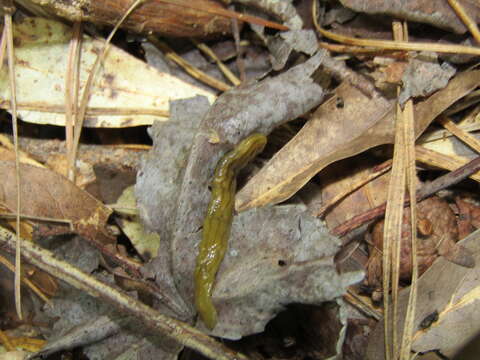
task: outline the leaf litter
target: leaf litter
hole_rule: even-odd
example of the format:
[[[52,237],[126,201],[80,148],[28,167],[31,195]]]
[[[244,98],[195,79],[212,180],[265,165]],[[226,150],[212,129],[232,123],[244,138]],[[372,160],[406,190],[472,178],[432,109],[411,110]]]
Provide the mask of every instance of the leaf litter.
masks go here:
[[[64,262],[60,267],[49,253],[25,243],[26,260],[73,285],[77,290],[62,283],[53,308],[44,310],[52,325],[45,354],[78,346],[91,358],[175,358],[183,343],[212,358],[243,358],[202,334],[207,333],[226,339],[251,339],[250,346],[263,349],[263,356],[278,357],[291,347],[301,357],[329,358],[341,356],[343,344],[351,346],[355,335],[364,344],[368,335],[353,323],[372,324],[355,307],[367,314],[382,312],[375,304],[382,283],[383,219],[368,226],[360,217],[382,206],[388,186],[391,151],[388,144],[401,145],[397,113],[415,115],[415,125],[410,124],[410,151],[402,154],[412,159],[413,137],[419,138],[426,129],[433,134],[440,124],[465,144],[461,153],[441,136],[431,140],[420,139],[415,154],[422,175],[429,177],[439,168],[453,170],[463,165],[469,175],[454,172],[437,190],[470,176],[479,179],[472,169],[478,160],[469,163],[458,155],[473,157],[479,146],[467,128],[475,130],[475,91],[480,72],[444,61],[451,58],[430,53],[407,54],[401,50],[464,51],[470,55],[460,60],[472,63],[479,50],[472,46],[440,45],[429,32],[431,46],[413,42],[356,39],[334,33],[336,28],[344,33],[389,36],[389,28],[377,33],[370,28],[365,13],[390,15],[459,33],[476,32],[469,19],[459,18],[450,8],[439,6],[443,19],[431,15],[429,4],[413,0],[400,5],[384,1],[374,6],[346,0],[321,8],[324,29],[315,24],[319,34],[346,44],[319,43],[334,52],[345,52],[346,63],[319,49],[303,4],[239,0],[252,15],[274,14],[292,29],[275,35],[260,29],[263,25],[285,30],[284,25],[211,7],[205,2],[192,8],[250,21],[261,43],[246,45],[269,49],[271,63],[257,71],[252,61],[238,57],[235,62],[242,77],[263,75],[270,68],[280,72],[254,83],[239,85],[216,98],[208,87],[189,84],[150,68],[116,47],[111,50],[89,103],[85,125],[95,127],[119,127],[149,124],[153,147],[139,163],[136,156],[101,150],[113,165],[111,173],[97,150],[87,156],[79,188],[57,173],[67,173],[63,157],[29,148],[48,168],[20,165],[23,227],[34,225],[33,237],[58,254],[61,247],[71,253],[67,260],[93,276],[75,277],[75,269]],[[455,318],[468,316],[476,295],[474,279],[457,302],[450,293],[423,289],[438,288],[436,266],[448,260],[464,266],[447,265],[467,278],[474,273],[475,253],[455,243],[478,226],[475,193],[447,190],[416,205],[417,216],[407,207],[391,230],[402,240],[397,245],[400,283],[385,294],[397,302],[396,289],[401,288],[395,318],[402,327],[412,274],[411,235],[418,230],[419,291],[408,306],[413,334],[403,339],[400,359],[408,358],[405,345],[412,340],[412,350],[424,352],[435,349],[449,356],[458,353],[471,335],[445,338],[453,326],[464,330]],[[212,297],[219,315],[218,325],[210,332],[197,317],[193,304],[193,275],[212,173],[220,157],[254,131],[270,136],[267,150],[239,175],[239,184],[245,184],[236,197],[236,209],[227,252],[216,279]],[[28,17],[19,24],[17,76],[19,114],[24,121],[64,125],[64,75],[43,52],[58,48],[57,63],[64,61],[71,28],[49,20]],[[337,311],[322,313],[333,331],[316,334],[312,341],[329,341],[332,346],[302,348],[298,334],[284,336],[282,345],[273,345],[268,334],[276,320],[301,309],[318,321],[317,310],[328,304],[335,304]],[[10,215],[16,212],[12,154],[1,150],[4,173],[2,205]],[[138,172],[135,186],[136,204],[125,197],[116,203],[116,198],[131,181],[118,182],[109,192],[108,174],[121,174],[123,162]],[[393,339],[380,337],[382,321],[369,339],[368,358],[384,358],[383,347]],[[102,46],[100,42],[86,38],[82,80]],[[166,55],[211,86],[211,80],[166,47],[160,47]],[[135,317],[141,318],[149,329],[157,329],[171,340],[162,345],[153,333],[135,333]],[[40,68],[53,75],[55,98],[41,91],[48,77],[33,73]],[[340,239],[334,235],[352,219],[364,227]],[[81,248],[84,240],[65,241],[72,231],[93,243],[98,249]],[[233,27],[233,54],[241,53],[237,22]],[[2,231],[1,244],[11,249],[11,233]],[[401,214],[403,196],[396,195],[394,214]],[[362,359],[367,346],[344,355]],[[13,105],[6,90],[1,94],[4,109]],[[472,19],[478,19],[478,9],[470,3],[466,5]],[[79,254],[82,259],[96,258],[88,268],[76,262]],[[112,23],[112,19],[97,20],[99,8],[89,14],[94,22]],[[98,293],[92,277],[100,278],[106,288]],[[139,219],[143,222],[153,242],[144,240]],[[57,29],[50,34],[35,33],[34,27]],[[416,182],[411,167],[406,179],[411,186]],[[246,346],[239,349],[254,357],[259,353]],[[58,8],[48,3],[48,10],[64,16]],[[436,142],[443,154],[426,148]],[[180,27],[160,30],[172,36]],[[102,305],[104,300],[114,301],[115,309]],[[181,96],[163,96],[183,88]],[[127,300],[117,289],[129,292],[132,301]],[[149,306],[183,322],[164,317]],[[372,294],[373,304],[360,299]],[[34,12],[39,6],[23,1]],[[112,203],[116,214],[101,202]],[[282,131],[293,139],[277,137]],[[264,49],[260,56],[266,60],[269,54]],[[28,82],[38,91],[28,92]],[[395,109],[397,101],[407,110]],[[422,191],[430,182],[421,180]],[[312,323],[300,315],[303,325]],[[109,63],[125,61],[124,67]],[[470,93],[473,100],[460,100]],[[143,76],[128,76],[138,70]],[[144,96],[146,83],[151,91]],[[113,216],[118,227],[107,219]],[[381,172],[374,168],[383,162]],[[177,7],[183,2],[170,0]],[[363,164],[362,172],[353,170]],[[93,191],[100,201],[86,191]],[[151,45],[144,46],[152,54]]]

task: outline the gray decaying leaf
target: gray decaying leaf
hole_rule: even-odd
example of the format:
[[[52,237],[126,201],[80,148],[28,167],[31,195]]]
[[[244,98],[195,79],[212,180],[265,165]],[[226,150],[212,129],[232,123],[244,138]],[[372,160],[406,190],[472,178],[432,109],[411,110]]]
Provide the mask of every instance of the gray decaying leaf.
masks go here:
[[[176,310],[179,317],[186,319],[192,315],[182,301],[176,290],[170,268],[171,258],[169,239],[172,235],[180,185],[182,181],[190,152],[191,145],[195,134],[198,130],[201,120],[210,106],[208,100],[203,97],[196,97],[191,99],[172,102],[170,106],[171,120],[165,123],[156,122],[151,128],[149,132],[154,142],[154,147],[142,160],[138,174],[135,189],[135,193],[140,216],[146,228],[160,234],[160,242],[159,251],[155,259],[144,270],[145,275],[150,278],[154,278],[163,291],[162,295],[170,298],[170,303],[177,303]]]
[[[290,55],[293,50],[310,55],[314,54],[318,48],[318,41],[315,32],[311,30],[291,30],[291,31],[279,33],[279,36],[269,37],[267,43],[269,49],[271,53],[270,57],[272,64],[274,70],[279,70],[284,67]]]
[[[426,23],[443,29],[452,30],[457,33],[464,33],[468,30],[466,27],[450,6],[447,1],[415,0],[404,0],[400,1],[394,0],[372,0],[368,1],[360,0],[339,0],[344,6],[356,11],[372,14],[386,14],[401,19],[410,21]],[[462,5],[476,23],[480,18],[480,3],[473,1],[463,1]]]
[[[323,51],[306,62],[274,78],[242,88],[238,88],[221,95],[196,129],[197,124],[175,129],[176,125],[152,131],[154,150],[143,163],[136,189],[141,212],[151,230],[160,231],[164,246],[146,269],[161,287],[168,281],[170,263],[176,287],[193,316],[193,275],[203,222],[210,196],[208,185],[219,158],[247,135],[256,132],[267,134],[280,124],[295,118],[319,104],[323,97],[323,89],[312,81],[311,76],[327,54]],[[236,338],[262,330],[267,321],[291,301],[315,304],[335,298],[344,292],[346,286],[361,279],[364,275],[356,272],[338,276],[333,265],[333,258],[338,246],[337,239],[331,237],[321,223],[306,213],[304,207],[289,206],[254,210],[235,217],[231,237],[231,246],[219,272],[213,298],[219,310],[219,322],[213,334],[225,337]],[[165,255],[166,243],[170,240],[170,256]],[[181,141],[180,148],[175,149],[173,144]],[[178,134],[184,131],[191,134]]]
[[[444,88],[447,84],[451,77],[455,75],[456,69],[446,62],[439,66],[435,56],[431,56],[434,54],[422,53],[417,57],[410,60],[408,65],[404,72],[402,79],[402,83],[403,87],[398,99],[399,103],[403,105],[410,97],[427,96],[440,89]]]
[[[142,159],[136,185],[135,192],[141,217],[148,228],[159,233],[165,242],[171,234],[174,220],[172,216],[176,209],[179,185],[183,178],[193,140],[202,119],[210,106],[208,100],[204,97],[200,96],[184,100],[170,102],[170,121],[163,123],[158,121],[149,129],[149,133],[154,142],[153,149]]]
[[[218,274],[213,297],[219,316],[219,322],[213,331],[214,335],[235,339],[245,335],[263,331],[267,322],[289,303],[317,304],[334,299],[346,291],[346,287],[363,279],[363,273],[355,272],[339,275],[333,262],[333,257],[339,249],[340,241],[329,234],[323,222],[310,216],[303,205],[286,205],[252,210],[242,213],[235,217],[229,242],[229,249]]]
[[[311,76],[327,54],[323,52],[314,56],[306,62],[276,77],[242,88],[237,88],[225,93],[217,99],[204,118],[194,139],[190,156],[181,187],[176,215],[175,228],[171,245],[173,273],[178,290],[184,299],[191,299],[196,251],[191,250],[196,248],[210,196],[208,188],[215,167],[222,156],[243,138],[255,132],[268,134],[277,126],[299,116],[318,104],[323,98],[323,89],[312,81]],[[212,137],[218,142],[211,144]]]

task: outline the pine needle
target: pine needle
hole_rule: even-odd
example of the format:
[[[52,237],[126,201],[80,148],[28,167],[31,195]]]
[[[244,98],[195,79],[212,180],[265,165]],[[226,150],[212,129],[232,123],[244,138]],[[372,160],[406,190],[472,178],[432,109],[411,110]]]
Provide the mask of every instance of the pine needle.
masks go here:
[[[79,84],[80,68],[80,55],[82,36],[82,26],[81,22],[75,22],[74,24],[72,38],[70,42],[65,81],[65,125],[67,160],[67,166],[68,178],[73,182],[75,179],[75,163],[73,147],[74,141],[74,126],[77,122],[78,108]]]
[[[156,47],[170,60],[174,62],[178,65],[194,78],[218,90],[223,91],[231,90],[231,86],[221,81],[214,78],[202,71],[197,68],[177,54],[174,50],[169,47],[168,44],[162,41],[155,36],[151,34],[147,39]]]
[[[48,299],[44,293],[31,281],[27,278],[23,277],[22,281],[35,293],[46,303],[53,308],[53,304],[50,299]],[[4,257],[0,255],[0,263],[4,265],[6,267],[11,271],[16,273],[16,268],[9,260]]]
[[[200,43],[194,39],[192,39],[192,41],[199,50],[209,57],[214,61],[215,61],[220,70],[227,79],[235,86],[237,86],[241,84],[241,82],[236,75],[232,73],[228,67],[220,60],[213,50],[204,43]]]
[[[445,116],[441,116],[438,121],[441,125],[460,140],[477,152],[480,153],[480,141],[475,137],[469,133],[465,131],[455,124],[452,120]]]
[[[480,44],[480,31],[475,21],[472,20],[463,7],[457,0],[448,0],[449,5],[451,6],[456,13],[459,18],[463,21],[465,25],[478,43]]]
[[[9,78],[10,98],[14,144],[15,160],[16,198],[16,237],[15,270],[15,301],[16,309],[19,319],[22,319],[21,296],[21,249],[20,226],[21,197],[20,180],[20,171],[18,141],[18,125],[16,101],[15,61],[14,55],[13,34],[12,14],[14,11],[12,0],[4,2],[4,12],[5,10],[4,21],[5,25],[4,30],[6,33],[4,40],[6,41],[8,64]]]

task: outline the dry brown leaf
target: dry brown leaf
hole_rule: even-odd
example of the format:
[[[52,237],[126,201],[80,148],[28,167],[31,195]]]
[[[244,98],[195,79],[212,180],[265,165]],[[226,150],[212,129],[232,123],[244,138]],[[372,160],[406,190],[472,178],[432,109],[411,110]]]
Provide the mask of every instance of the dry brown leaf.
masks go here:
[[[333,205],[331,209],[325,213],[325,219],[327,226],[331,230],[353,217],[382,204],[386,202],[386,194],[389,178],[389,173],[379,176],[346,196],[337,203]],[[314,214],[318,213],[318,209],[325,203],[327,203],[339,193],[344,193],[350,189],[352,184],[372,173],[372,167],[375,163],[366,156],[362,156],[336,163],[322,171],[320,177],[322,186],[320,192],[322,193],[314,196],[322,197],[322,203],[309,204],[310,211]]]
[[[384,98],[378,93],[369,98],[357,89],[343,82],[337,89],[334,96],[322,105],[314,114],[312,118],[293,139],[278,152],[251,180],[236,196],[236,209],[242,211],[250,208],[283,201],[289,198],[317,173],[331,163],[357,154],[378,145],[393,142],[393,102]],[[453,103],[476,87],[480,80],[480,71],[470,71],[458,75],[450,81],[446,87],[415,106],[416,135],[421,134],[431,121]],[[344,105],[339,107],[339,102]]]
[[[435,196],[417,203],[417,217],[418,245],[419,275],[423,274],[438,256],[443,256],[451,262],[461,265],[473,267],[474,261],[471,254],[462,247],[456,244],[459,238],[458,228],[455,215],[446,201]],[[375,224],[372,230],[372,245],[370,257],[368,264],[368,285],[378,289],[381,283],[381,267],[383,243],[383,235],[384,219]],[[400,279],[404,281],[410,280],[412,271],[411,246],[410,235],[411,237],[410,214],[407,207],[403,214],[400,263]]]
[[[50,170],[29,165],[20,164],[21,181],[20,185],[21,191],[21,213],[28,216],[67,220],[71,221],[74,230],[79,234],[87,238],[110,242],[111,238],[107,234],[105,227],[106,222],[112,211],[87,193],[79,188],[62,176]],[[10,161],[0,161],[0,202],[6,206],[12,212],[16,212],[15,162]]]

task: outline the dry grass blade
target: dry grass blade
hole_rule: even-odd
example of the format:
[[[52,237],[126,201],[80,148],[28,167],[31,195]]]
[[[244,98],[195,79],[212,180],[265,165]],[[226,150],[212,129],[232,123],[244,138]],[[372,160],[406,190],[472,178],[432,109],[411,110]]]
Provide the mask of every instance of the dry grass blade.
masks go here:
[[[401,110],[397,109],[396,130],[393,160],[390,180],[388,189],[383,238],[383,258],[382,262],[383,274],[384,318],[385,329],[386,359],[395,359],[394,355],[397,349],[397,337],[394,325],[397,316],[396,309],[396,293],[398,293],[399,263],[399,257],[401,237],[401,229],[403,217],[403,205],[405,193],[405,185],[406,181],[405,172],[405,162],[403,150],[404,146],[404,138]],[[393,295],[391,304],[390,297],[390,289]]]
[[[478,43],[480,44],[480,31],[476,23],[470,18],[461,4],[456,0],[448,0],[449,5],[451,6],[458,16],[464,23],[477,42]]]
[[[190,75],[196,79],[203,82],[208,85],[212,87],[221,91],[226,91],[232,88],[231,86],[225,83],[210,76],[192,65],[177,54],[164,42],[160,40],[156,37],[152,35],[148,37],[149,41],[165,54],[167,58],[174,62],[181,67]]]
[[[47,217],[33,216],[28,215],[21,213],[20,215],[22,219],[35,221],[40,222],[45,222],[62,224],[67,225],[69,226],[71,231],[73,232],[75,230],[71,221],[67,219],[60,219]],[[1,215],[0,213],[0,218],[12,219],[16,217],[16,214],[2,213]]]
[[[408,304],[407,312],[405,316],[405,323],[400,351],[400,359],[405,360],[409,360],[411,351],[413,328],[413,324],[415,317],[415,313],[417,293],[418,267],[417,248],[417,230],[416,232],[417,220],[416,193],[417,185],[415,147],[415,142],[416,138],[415,131],[414,111],[413,100],[409,99],[406,103],[402,112],[403,122],[405,162],[407,187],[409,192],[410,208],[410,225],[411,247],[412,266],[411,289]],[[403,36],[399,36],[396,40],[401,40],[408,41],[408,30],[407,23],[403,22]],[[396,329],[397,322],[393,322],[394,329]],[[396,303],[396,308],[398,311],[398,306]]]
[[[396,354],[398,349],[397,340],[398,339],[396,325],[398,318],[398,306],[397,308],[400,259],[400,249],[402,233],[403,211],[403,204],[405,193],[406,176],[405,178],[406,163],[404,121],[403,112],[398,103],[397,105],[396,112],[394,152],[391,175],[388,188],[383,237],[383,256],[382,261],[383,277],[383,281],[385,344],[385,358],[388,360],[397,358]],[[396,40],[403,39],[403,31],[400,23],[394,21],[393,26],[393,33]],[[390,302],[390,289],[392,299]],[[400,93],[400,87],[397,92]]]
[[[411,288],[406,316],[401,349],[401,359],[409,360],[411,351],[413,328],[413,324],[415,317],[417,291],[418,269],[416,223],[417,225],[416,202],[416,196],[417,180],[415,162],[415,129],[413,103],[411,99],[406,102],[403,113],[405,118],[405,125],[404,129],[405,133],[406,157],[407,162],[406,167],[407,185],[409,193],[410,205],[411,250],[412,262],[412,271]]]
[[[367,300],[363,297],[359,296],[358,294],[351,290],[347,290],[347,292],[343,296],[343,298],[366,315],[370,316],[378,321],[380,321],[383,315],[382,309],[375,307],[372,303],[371,299]]]
[[[469,46],[455,45],[432,43],[418,43],[420,42],[413,43],[405,41],[371,40],[373,39],[359,39],[337,34],[324,29],[319,26],[316,14],[317,14],[317,5],[316,0],[312,3],[314,24],[318,32],[325,37],[332,40],[342,43],[357,46],[363,46],[373,48],[389,50],[418,51],[430,51],[442,53],[452,53],[465,54],[480,55],[480,48],[471,47]]]
[[[212,338],[204,334],[200,331],[182,322],[166,316],[141,302],[110,286],[84,273],[66,262],[59,260],[50,252],[25,240],[22,244],[23,255],[29,262],[53,276],[63,280],[78,289],[86,292],[92,296],[100,298],[114,305],[121,311],[126,312],[140,319],[146,327],[157,331],[171,339],[191,348],[212,359],[225,360],[238,360],[247,359],[244,355],[234,352]],[[13,252],[15,246],[15,235],[7,230],[0,227],[0,244]]]
[[[16,197],[16,208],[20,209],[21,198],[20,183],[20,173],[18,141],[18,125],[16,101],[15,65],[13,35],[12,13],[14,12],[13,1],[6,1],[3,5],[5,14],[4,19],[5,24],[4,31],[6,35],[1,39],[6,41],[9,76],[10,97],[14,145],[15,159]],[[21,257],[20,218],[20,213],[17,209],[16,220],[16,227],[17,240],[15,260],[15,301],[17,314],[21,320],[22,318],[21,299]],[[1,46],[3,49],[4,45]]]

